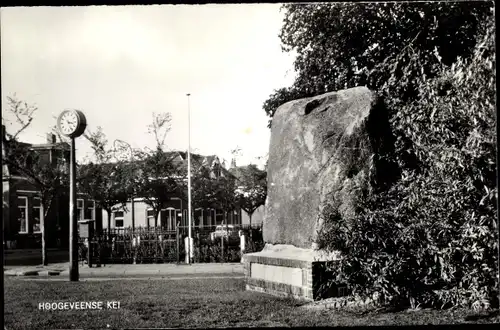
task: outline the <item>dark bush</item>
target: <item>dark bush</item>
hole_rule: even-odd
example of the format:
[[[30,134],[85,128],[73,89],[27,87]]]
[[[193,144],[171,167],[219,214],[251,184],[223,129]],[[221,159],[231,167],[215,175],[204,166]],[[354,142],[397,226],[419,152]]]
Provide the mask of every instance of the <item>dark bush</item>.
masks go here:
[[[498,285],[496,224],[497,212],[495,110],[495,27],[493,19],[483,21],[472,57],[458,58],[453,65],[440,64],[435,66],[436,75],[430,79],[421,69],[427,57],[409,45],[400,55],[401,79],[389,78],[381,90],[384,94],[394,96],[387,99],[391,112],[390,123],[396,138],[395,160],[401,169],[401,178],[389,188],[377,193],[369,192],[354,218],[348,219],[340,217],[334,206],[325,208],[324,218],[328,225],[320,236],[321,244],[332,250],[339,250],[344,255],[336,281],[346,282],[355,294],[365,298],[376,296],[379,303],[403,306],[432,306],[440,308],[461,305],[481,309],[498,303],[496,298]],[[418,86],[412,101],[396,97],[407,84],[406,80],[411,80],[413,86]],[[407,161],[409,154],[419,167],[411,166]]]

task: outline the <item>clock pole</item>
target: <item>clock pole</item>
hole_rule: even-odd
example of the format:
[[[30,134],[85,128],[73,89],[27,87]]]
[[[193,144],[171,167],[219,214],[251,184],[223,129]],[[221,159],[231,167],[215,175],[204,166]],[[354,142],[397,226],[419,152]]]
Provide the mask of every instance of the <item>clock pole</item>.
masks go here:
[[[71,136],[70,168],[70,226],[70,269],[69,273],[70,281],[79,281],[78,256],[78,233],[77,229],[76,204],[76,175],[75,138]]]
[[[86,118],[83,112],[79,110],[64,110],[59,116],[57,120],[57,127],[62,134],[70,138],[69,186],[69,257],[70,261],[69,274],[69,281],[79,281],[78,256],[78,233],[76,187],[76,164],[75,139],[83,134],[86,128],[87,124]]]

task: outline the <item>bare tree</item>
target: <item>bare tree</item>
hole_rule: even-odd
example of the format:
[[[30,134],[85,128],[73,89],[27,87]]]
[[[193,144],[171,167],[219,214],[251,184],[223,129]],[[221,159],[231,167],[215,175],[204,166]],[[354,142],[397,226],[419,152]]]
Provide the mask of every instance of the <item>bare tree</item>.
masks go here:
[[[16,93],[12,96],[7,96],[7,112],[2,114],[2,123],[6,128],[6,134],[10,140],[16,140],[21,133],[32,123],[35,114],[38,109],[38,107],[34,105],[31,105],[26,102],[22,101],[17,98]]]
[[[136,164],[137,181],[135,182],[136,192],[142,195],[145,201],[154,211],[155,226],[157,226],[158,216],[165,203],[172,198],[183,194],[184,190],[184,184],[185,170],[180,166],[174,162],[176,155],[165,152],[165,139],[167,134],[171,128],[171,117],[170,113],[153,113],[153,121],[148,127],[148,132],[154,136],[156,141],[156,146],[154,150],[147,148],[141,151],[136,152],[134,156],[137,159]]]
[[[86,194],[94,199],[99,208],[106,210],[108,216],[107,221],[108,229],[111,225],[111,217],[115,206],[119,204],[124,208],[131,192],[133,172],[129,170],[132,165],[121,161],[115,162],[116,149],[108,147],[108,141],[101,127],[97,127],[95,132],[88,131],[84,136],[91,144],[95,161],[78,167],[78,187],[80,191]]]
[[[156,142],[157,148],[164,149],[164,144],[166,136],[171,128],[171,120],[172,118],[170,113],[166,112],[161,113],[157,113],[153,112],[152,116],[153,120],[151,124],[148,125],[148,133],[153,134]]]

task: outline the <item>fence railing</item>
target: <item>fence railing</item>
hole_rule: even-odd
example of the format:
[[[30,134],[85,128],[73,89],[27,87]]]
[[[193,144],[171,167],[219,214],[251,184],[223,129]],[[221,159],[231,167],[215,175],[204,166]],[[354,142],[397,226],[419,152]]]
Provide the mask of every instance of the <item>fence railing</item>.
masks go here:
[[[189,227],[177,225],[176,230],[167,230],[160,228],[120,228],[104,229],[89,239],[80,238],[80,258],[82,262],[86,260],[92,264],[133,263],[165,263],[184,262],[187,254],[185,240],[188,236]],[[245,235],[245,252],[251,252],[260,251],[264,245],[262,239],[262,226],[258,225],[218,225],[214,226],[192,227],[193,249],[192,254],[192,262],[236,262],[240,260],[242,251],[241,236]]]

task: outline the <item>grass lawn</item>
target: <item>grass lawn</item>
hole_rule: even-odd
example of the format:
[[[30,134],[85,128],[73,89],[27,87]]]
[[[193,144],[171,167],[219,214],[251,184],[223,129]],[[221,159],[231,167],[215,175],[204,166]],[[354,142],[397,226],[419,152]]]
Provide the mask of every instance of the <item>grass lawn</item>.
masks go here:
[[[483,323],[500,322],[500,316],[465,320],[473,312],[461,310],[436,311],[428,310],[393,313],[374,312],[361,314],[354,311],[312,310],[299,307],[303,303],[290,299],[278,298],[244,290],[244,279],[197,279],[175,280],[142,280],[78,282],[74,283],[57,281],[32,281],[7,277],[4,284],[5,308],[5,324],[7,329],[114,328],[151,328],[168,327],[199,328],[216,327],[317,326],[388,325],[422,324]],[[40,302],[73,302],[82,301],[120,301],[120,309],[84,310],[68,310],[46,311],[37,309]]]

